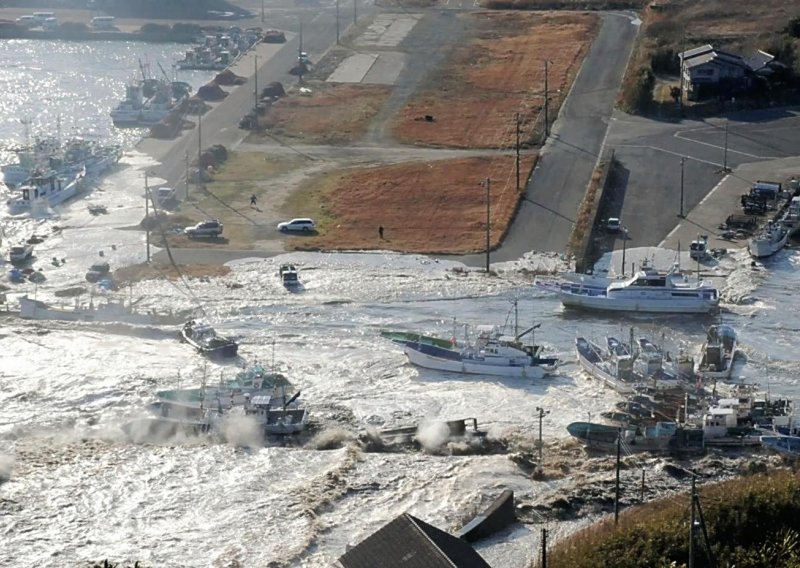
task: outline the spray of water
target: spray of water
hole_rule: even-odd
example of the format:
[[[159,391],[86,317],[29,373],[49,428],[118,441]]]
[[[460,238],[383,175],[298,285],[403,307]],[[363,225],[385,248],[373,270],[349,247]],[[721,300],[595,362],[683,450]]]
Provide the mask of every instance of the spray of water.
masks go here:
[[[230,444],[239,447],[244,447],[255,448],[263,446],[263,434],[257,421],[251,417],[239,414],[229,414],[224,420],[222,428],[222,434],[225,440]]]
[[[10,479],[14,464],[15,459],[11,456],[4,454],[0,454],[0,484],[6,482]]]
[[[425,421],[417,428],[416,439],[427,451],[435,451],[441,448],[447,442],[450,437],[450,431],[446,423],[434,421]]]

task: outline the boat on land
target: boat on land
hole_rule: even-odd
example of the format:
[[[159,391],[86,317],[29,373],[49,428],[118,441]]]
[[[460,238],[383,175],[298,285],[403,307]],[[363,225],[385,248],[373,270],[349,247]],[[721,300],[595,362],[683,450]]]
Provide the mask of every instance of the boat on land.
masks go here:
[[[751,255],[756,258],[764,258],[772,255],[783,249],[787,243],[790,236],[790,230],[782,223],[778,221],[770,221],[755,235],[751,239],[748,244],[748,249]]]
[[[218,335],[214,329],[210,325],[191,320],[182,325],[179,335],[180,340],[194,347],[198,352],[211,358],[226,358],[235,357],[238,352],[238,344],[232,339]]]
[[[137,311],[132,303],[109,301],[95,303],[92,299],[88,304],[76,303],[72,307],[60,306],[52,306],[38,300],[24,296],[19,299],[20,316],[25,319],[95,322],[114,322],[138,325],[173,325],[178,324],[185,319],[177,314],[159,312],[155,310],[147,311]]]
[[[542,346],[534,345],[523,345],[520,340],[526,335],[534,331],[541,324],[537,324],[514,336],[507,336],[495,325],[482,325],[477,327],[478,336],[474,343],[463,348],[444,347],[428,342],[404,342],[404,351],[410,362],[420,367],[436,370],[467,374],[489,375],[540,379],[556,370],[558,365],[558,357],[541,357]]]
[[[11,197],[7,202],[8,211],[13,214],[19,214],[42,207],[50,207],[63,202],[75,196],[82,190],[85,173],[85,168],[80,171],[63,175],[52,175],[44,177],[34,177],[14,189]]]
[[[291,264],[285,264],[280,266],[279,271],[279,276],[283,285],[287,288],[291,289],[296,288],[300,285],[297,268]]]
[[[696,371],[699,376],[705,379],[730,379],[737,348],[737,335],[734,329],[728,325],[721,324],[710,326],[707,331],[707,339],[701,349],[701,357]]]
[[[174,97],[172,85],[165,81],[158,81],[155,85],[152,96],[145,97],[146,81],[129,83],[126,87],[125,97],[110,113],[114,125],[118,127],[138,127],[151,126],[159,122],[178,107],[178,103]]]
[[[646,263],[635,275],[625,279],[617,279],[594,277],[576,274],[564,275],[560,281],[536,280],[536,286],[556,293],[564,306],[569,307],[617,312],[678,313],[710,313],[719,309],[719,291],[709,283],[701,280],[690,282],[687,277],[680,272],[676,263],[668,272],[659,272]]]

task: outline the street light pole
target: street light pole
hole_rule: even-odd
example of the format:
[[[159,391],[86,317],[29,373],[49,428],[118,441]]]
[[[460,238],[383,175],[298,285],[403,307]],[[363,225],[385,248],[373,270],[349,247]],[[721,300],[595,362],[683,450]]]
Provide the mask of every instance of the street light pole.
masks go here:
[[[264,23],[265,21],[265,7],[264,0],[261,0],[261,23]]]
[[[357,21],[357,0],[353,0],[353,23],[355,24]]]
[[[148,172],[145,172],[145,217],[146,239],[146,254],[147,262],[149,263],[151,258],[150,247],[150,241],[149,198]]]
[[[520,190],[520,117],[519,113],[516,113],[516,178],[516,187],[518,193]]]
[[[198,178],[197,183],[198,189],[202,187],[202,133],[202,108],[199,108],[198,115]]]
[[[340,42],[339,13],[339,0],[336,0],[335,6],[336,8],[336,43],[338,46]]]
[[[254,57],[254,111],[257,116],[257,110],[259,97],[258,88],[258,58],[257,53]]]
[[[680,179],[680,210],[679,217],[684,218],[684,168],[685,158],[681,156],[680,163],[681,168]]]

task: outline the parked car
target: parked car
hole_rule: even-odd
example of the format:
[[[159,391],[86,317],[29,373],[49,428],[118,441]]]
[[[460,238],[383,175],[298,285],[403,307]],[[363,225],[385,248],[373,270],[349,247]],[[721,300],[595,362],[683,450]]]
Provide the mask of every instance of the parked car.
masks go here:
[[[27,260],[33,256],[34,248],[32,244],[26,244],[11,247],[9,253],[9,258],[10,262],[14,263],[19,262],[23,262]]]
[[[217,219],[212,219],[201,222],[194,226],[185,228],[184,230],[184,234],[191,238],[215,238],[220,236],[223,232],[223,224]]]
[[[612,218],[607,219],[606,225],[606,229],[608,232],[615,233],[619,232],[621,229],[621,222],[619,218]]]
[[[276,228],[282,232],[310,232],[315,230],[315,224],[313,220],[309,218],[296,218],[289,221],[279,223]]]
[[[160,187],[157,191],[157,200],[158,204],[163,206],[166,203],[174,199],[176,195],[176,191],[175,188],[167,187]]]

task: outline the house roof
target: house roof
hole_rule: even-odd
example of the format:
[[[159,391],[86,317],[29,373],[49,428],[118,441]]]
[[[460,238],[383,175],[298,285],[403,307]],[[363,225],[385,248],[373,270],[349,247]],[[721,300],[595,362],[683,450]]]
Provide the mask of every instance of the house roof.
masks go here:
[[[765,67],[772,62],[775,58],[775,56],[761,50],[758,50],[746,60],[747,65],[754,71],[757,71]]]
[[[404,513],[351,549],[339,558],[339,564],[345,568],[372,568],[380,566],[382,568],[491,568],[469,544],[408,514]]]
[[[714,48],[709,44],[708,44],[682,52],[678,56],[684,68],[691,68],[712,62],[750,68],[748,64],[743,58],[738,55]]]

